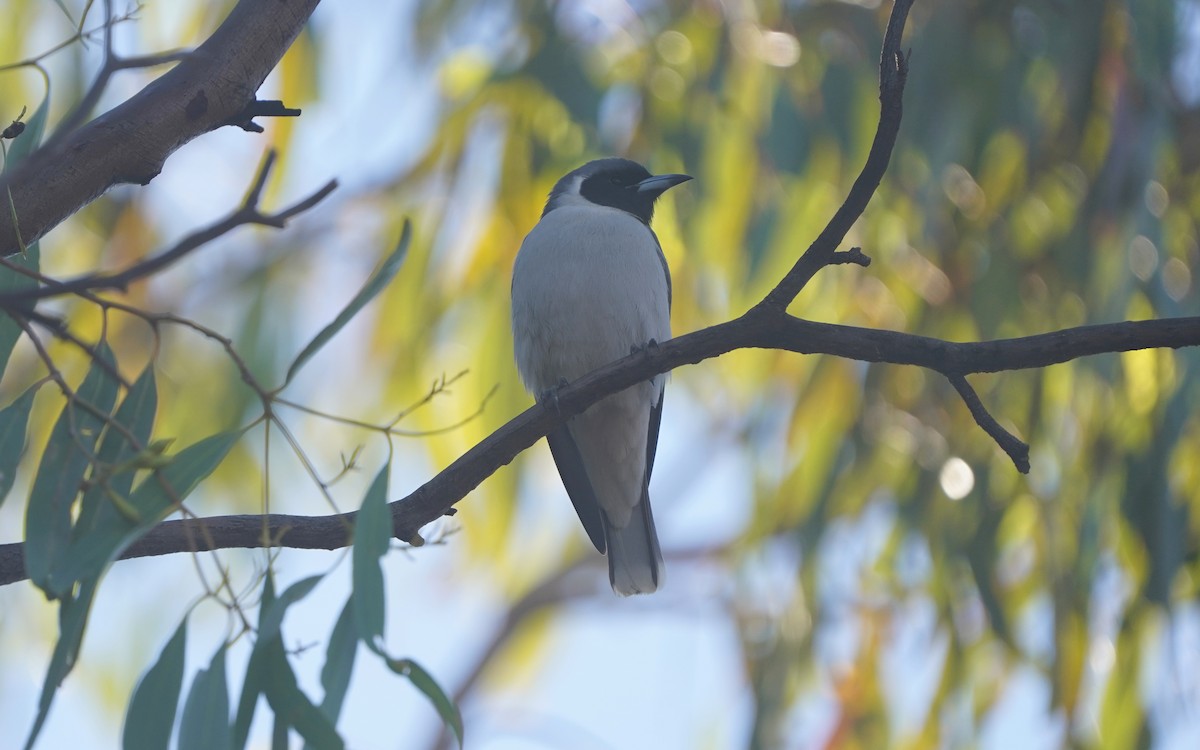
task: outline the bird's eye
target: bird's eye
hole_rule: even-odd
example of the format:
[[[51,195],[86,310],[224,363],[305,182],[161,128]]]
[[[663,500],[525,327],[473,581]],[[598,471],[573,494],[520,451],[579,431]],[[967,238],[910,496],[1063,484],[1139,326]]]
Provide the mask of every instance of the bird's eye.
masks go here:
[[[622,178],[618,177],[610,177],[610,183],[616,186],[620,186],[624,184]]]

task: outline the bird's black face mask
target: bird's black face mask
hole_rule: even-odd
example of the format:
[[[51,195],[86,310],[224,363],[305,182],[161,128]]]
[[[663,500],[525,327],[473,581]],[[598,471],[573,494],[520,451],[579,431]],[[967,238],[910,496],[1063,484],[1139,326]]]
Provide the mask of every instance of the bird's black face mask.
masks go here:
[[[580,184],[580,194],[590,202],[623,210],[635,216],[648,225],[652,218],[656,199],[668,189],[690,179],[688,175],[672,174],[654,176],[641,166],[631,162],[616,168],[609,168],[587,177]]]

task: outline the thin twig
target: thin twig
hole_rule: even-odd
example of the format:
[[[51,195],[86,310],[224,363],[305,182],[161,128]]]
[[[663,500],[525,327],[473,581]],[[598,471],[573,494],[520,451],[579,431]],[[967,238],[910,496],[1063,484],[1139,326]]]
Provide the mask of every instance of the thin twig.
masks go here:
[[[140,7],[122,15],[111,19],[100,25],[86,31],[78,31],[68,38],[48,49],[31,57],[15,62],[0,65],[0,72],[36,66],[48,57],[74,44],[88,39],[104,31],[111,26],[134,19]]]
[[[69,406],[78,408],[86,412],[103,424],[106,428],[118,432],[135,451],[140,451],[145,447],[126,425],[120,423],[111,414],[79,396],[75,390],[68,385],[65,378],[54,362],[45,346],[26,321],[18,319],[16,322],[29,339],[37,355],[47,370],[47,375],[58,387]],[[91,449],[79,442],[77,436],[73,430],[73,438],[81,452],[94,459]]]
[[[238,227],[246,225],[260,225],[282,228],[289,219],[313,207],[337,188],[337,180],[332,180],[306,198],[276,213],[264,214],[257,208],[261,193],[275,159],[275,154],[272,150],[265,159],[245,200],[239,208],[221,220],[182,239],[173,247],[155,256],[145,259],[117,272],[87,274],[68,281],[51,281],[38,288],[23,289],[0,293],[0,309],[20,312],[40,300],[87,291],[116,290],[125,291],[131,283],[158,273],[198,249]]]
[[[97,346],[89,344],[73,334],[70,329],[57,320],[50,320],[39,314],[29,316],[30,321],[40,324],[55,337],[72,345],[87,354],[91,362],[102,370],[111,378],[127,390],[132,389],[132,384],[127,381],[113,364],[101,356]]]
[[[850,264],[857,265],[863,267],[869,267],[871,263],[871,258],[863,253],[860,247],[853,247],[847,251],[837,251],[833,253],[829,261],[829,265]]]
[[[333,422],[400,437],[428,437],[453,431],[464,426],[482,415],[488,403],[498,390],[498,384],[492,387],[472,413],[451,424],[426,430],[399,430],[394,426],[417,409],[428,403],[436,396],[447,392],[446,387],[466,374],[465,370],[448,380],[444,376],[434,384],[430,391],[417,402],[401,411],[397,416],[385,423],[379,424],[329,413],[280,397],[274,397],[274,403],[288,407]]]
[[[116,23],[134,18],[141,9],[140,5],[123,16],[113,16],[111,0],[104,0],[106,22],[94,31],[102,31],[104,43],[104,61],[92,84],[76,106],[58,125],[53,136],[48,143],[52,143],[80,126],[96,107],[114,75],[121,71],[146,68],[183,61],[191,54],[191,50],[173,50],[154,54],[126,57],[120,56],[113,47],[112,30]],[[77,35],[70,42],[86,39],[86,35]],[[60,45],[54,52],[66,45]],[[30,64],[25,60],[20,64]]]
[[[247,132],[262,133],[264,128],[252,120],[256,117],[298,117],[303,112],[299,109],[286,107],[281,100],[259,100],[255,99],[247,104],[243,110],[226,120],[224,124],[238,127]]]
[[[1010,458],[1020,473],[1028,473],[1030,469],[1029,454],[1029,446],[1005,429],[986,409],[976,392],[962,374],[951,374],[946,376],[959,394],[977,423],[987,434],[991,436]]]
[[[843,203],[823,230],[774,289],[759,303],[759,307],[785,310],[813,276],[822,268],[835,262],[837,248],[858,218],[862,215],[886,172],[901,123],[903,93],[908,71],[908,58],[899,46],[912,0],[896,0],[885,32],[880,63],[880,117],[875,136],[865,163]]]
[[[116,69],[114,62],[116,58],[112,42],[112,22],[113,17],[111,0],[104,0],[105,22],[102,27],[104,43],[104,61],[95,79],[78,104],[59,124],[48,143],[55,143],[64,135],[72,131],[84,122],[99,101]]]

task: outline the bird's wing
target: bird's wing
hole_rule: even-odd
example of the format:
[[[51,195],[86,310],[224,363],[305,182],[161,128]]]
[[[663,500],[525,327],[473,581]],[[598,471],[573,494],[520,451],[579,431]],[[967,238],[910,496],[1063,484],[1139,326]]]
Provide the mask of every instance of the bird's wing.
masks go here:
[[[547,434],[547,440],[561,479],[580,520],[592,542],[600,553],[605,553],[606,548],[603,524],[600,506],[585,467],[581,453],[568,425],[564,424]],[[653,432],[657,436],[657,419],[652,416]],[[650,456],[654,456],[652,446]]]
[[[667,287],[667,294],[668,310],[671,308],[673,292],[670,270],[659,240],[655,232],[647,226],[647,228],[653,238],[658,257],[662,266]]]
[[[614,591],[621,595],[653,592],[663,584],[664,568],[662,554],[655,527],[648,490],[661,419],[663,391],[659,390],[656,398],[642,414],[647,421],[643,422],[647,430],[643,469],[640,486],[633,490],[637,493],[632,499],[637,501],[631,512],[627,509],[622,524],[618,526],[612,522],[611,509],[601,506],[609,566],[609,575]]]
[[[652,407],[650,415],[647,440],[647,454],[644,485],[648,487],[653,467],[660,427],[663,402],[665,394],[665,382],[660,380],[661,385],[656,403]],[[673,290],[670,269],[662,249],[661,243],[653,230],[648,228],[653,239],[658,257],[662,267],[667,289],[667,307],[669,312],[672,305]]]
[[[656,451],[660,428],[663,403],[665,392],[665,387],[660,389],[657,401],[652,407],[649,417],[648,431],[646,447],[646,457],[644,485],[648,487],[655,459]]]
[[[627,594],[639,591],[647,593],[655,591],[662,584],[664,568],[662,554],[655,527],[648,490],[656,452],[665,388],[663,388],[649,415],[645,470],[639,505],[635,512],[641,514],[640,522],[629,524],[621,539],[623,555],[619,555],[614,551],[609,554],[609,567],[610,579],[618,593]],[[625,560],[623,571],[640,570],[649,573],[650,579],[636,584],[631,588],[617,589],[619,557]],[[631,557],[640,563],[631,565],[629,561]],[[635,536],[635,542],[624,537]]]

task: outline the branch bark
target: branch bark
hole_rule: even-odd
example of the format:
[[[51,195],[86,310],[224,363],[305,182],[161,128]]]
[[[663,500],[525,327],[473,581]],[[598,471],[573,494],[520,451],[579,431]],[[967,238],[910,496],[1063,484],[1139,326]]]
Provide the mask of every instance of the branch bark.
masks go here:
[[[168,156],[192,139],[227,124],[245,122],[244,112],[254,104],[257,90],[303,28],[319,0],[280,2],[273,0],[241,0],[222,24],[202,45],[133,97],[83,126],[52,138],[0,183],[0,193],[7,203],[6,186],[11,193],[12,206],[0,212],[0,257],[8,257],[39,238],[62,221],[118,183],[146,184],[159,174]],[[20,238],[12,220],[14,211],[19,221]]]

